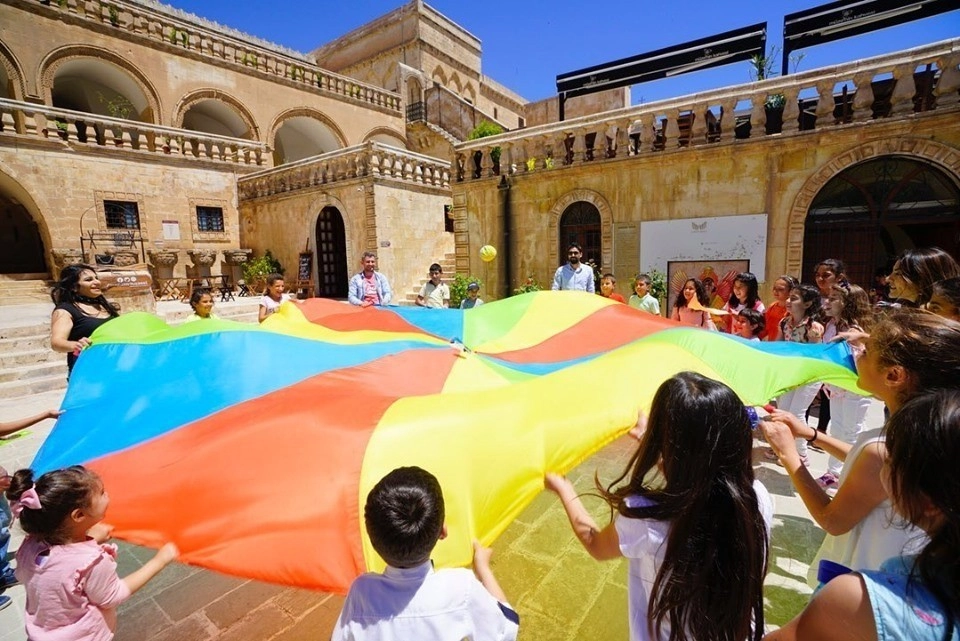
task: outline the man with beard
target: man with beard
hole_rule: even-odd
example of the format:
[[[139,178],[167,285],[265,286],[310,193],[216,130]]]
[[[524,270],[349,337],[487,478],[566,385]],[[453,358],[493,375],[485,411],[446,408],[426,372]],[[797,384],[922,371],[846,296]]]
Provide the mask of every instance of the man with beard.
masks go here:
[[[581,263],[582,249],[578,243],[573,242],[568,245],[567,254],[568,262],[557,269],[553,281],[552,290],[577,290],[595,293],[594,273],[590,266]]]

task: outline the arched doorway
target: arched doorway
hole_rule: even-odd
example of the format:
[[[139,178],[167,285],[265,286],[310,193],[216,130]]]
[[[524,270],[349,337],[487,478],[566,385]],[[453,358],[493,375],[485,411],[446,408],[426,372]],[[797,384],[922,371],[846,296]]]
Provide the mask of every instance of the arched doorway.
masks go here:
[[[591,203],[583,201],[578,201],[569,205],[562,214],[559,223],[559,238],[558,255],[562,264],[566,259],[566,250],[570,243],[577,242],[582,248],[582,259],[584,263],[591,261],[600,268],[602,260],[601,231],[601,218],[600,213],[596,206]]]
[[[316,240],[318,272],[317,295],[321,297],[332,298],[346,298],[348,293],[348,281],[346,251],[346,241],[343,217],[336,207],[328,206],[322,209],[318,217],[316,225]]]
[[[49,234],[39,208],[29,192],[16,180],[0,171],[0,245],[3,249],[0,253],[0,274],[47,274],[47,248],[45,243],[49,243]]]
[[[811,282],[815,265],[826,257],[841,258],[846,264],[851,282],[869,286],[877,268],[888,267],[895,256],[906,248],[938,246],[960,259],[960,186],[955,178],[926,162],[902,156],[891,155],[869,160],[850,167],[827,182],[811,203],[805,223],[802,278]]]

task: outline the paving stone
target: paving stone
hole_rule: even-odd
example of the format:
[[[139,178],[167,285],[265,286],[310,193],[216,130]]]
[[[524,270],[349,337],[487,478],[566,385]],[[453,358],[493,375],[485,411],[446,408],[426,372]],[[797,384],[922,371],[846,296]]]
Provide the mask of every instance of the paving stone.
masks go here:
[[[501,554],[495,553],[491,562],[491,567],[509,602],[516,605],[524,601],[529,594],[537,590],[543,579],[553,566],[553,562],[545,560],[528,557],[519,552],[508,550]]]
[[[627,589],[625,585],[617,584],[607,581],[603,586],[599,596],[574,635],[576,639],[629,639],[629,623]],[[613,572],[611,576],[626,576],[626,572]]]
[[[148,639],[152,641],[206,641],[217,638],[218,630],[200,613],[196,613],[191,616],[175,623],[153,637],[142,636],[137,630],[133,634],[121,636],[118,634],[113,641],[144,641]]]
[[[344,597],[340,596],[333,596],[310,611],[298,621],[275,637],[270,641],[317,641],[329,639],[343,605]]]
[[[142,639],[149,638],[162,632],[171,626],[171,621],[152,599],[147,599],[126,604],[118,610],[118,619],[116,635],[116,639]]]
[[[279,608],[295,619],[300,618],[306,612],[310,611],[316,606],[334,597],[335,596],[327,593],[302,589],[290,588],[286,588],[272,600]]]
[[[145,585],[137,594],[139,598],[151,598],[156,595],[179,583],[192,576],[205,571],[203,569],[179,563],[170,563],[164,570]],[[122,571],[120,575],[125,575]]]
[[[281,631],[292,625],[294,621],[274,604],[268,604],[250,613],[244,618],[232,626],[219,637],[217,641],[248,641],[269,639]]]
[[[520,623],[518,641],[573,641],[577,638],[574,635],[575,631],[565,627],[563,623],[549,616],[539,612],[522,613],[520,615]],[[604,635],[598,638],[607,639]]]
[[[152,597],[172,621],[178,621],[203,608],[224,595],[240,586],[245,580],[226,576],[212,571],[194,573]]]
[[[284,588],[266,583],[255,581],[251,581],[242,585],[206,607],[205,611],[207,618],[219,628],[225,629],[282,592]]]

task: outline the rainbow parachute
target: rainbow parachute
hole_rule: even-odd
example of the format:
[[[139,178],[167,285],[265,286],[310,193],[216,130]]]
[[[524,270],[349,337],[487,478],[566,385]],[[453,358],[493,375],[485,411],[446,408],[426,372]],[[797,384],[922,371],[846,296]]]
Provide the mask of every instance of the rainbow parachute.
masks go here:
[[[485,305],[472,310],[361,309],[323,299],[286,304],[261,326],[211,320],[171,327],[149,314],[129,313],[101,327],[77,363],[63,406],[66,411],[33,462],[40,472],[82,462],[99,472],[112,498],[108,516],[118,537],[152,547],[175,540],[184,561],[231,574],[285,584],[344,592],[357,574],[383,567],[363,531],[362,506],[369,489],[387,472],[401,465],[418,465],[437,475],[444,490],[450,536],[439,543],[433,559],[441,566],[469,564],[472,538],[489,545],[541,490],[545,470],[566,471],[629,429],[662,380],[681,370],[694,370],[727,383],[748,403],[761,404],[786,389],[806,382],[825,381],[855,390],[853,364],[846,345],[819,346],[753,342],[678,325],[596,296],[573,292],[539,292]]]

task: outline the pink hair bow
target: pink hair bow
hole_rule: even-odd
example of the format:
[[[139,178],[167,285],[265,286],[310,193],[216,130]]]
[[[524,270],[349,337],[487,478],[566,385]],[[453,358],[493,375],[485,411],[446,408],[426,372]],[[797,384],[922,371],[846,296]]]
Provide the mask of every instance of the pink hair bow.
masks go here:
[[[25,507],[27,509],[38,510],[42,508],[41,502],[34,486],[23,492],[19,500],[13,501],[10,506],[13,517],[17,518]]]

